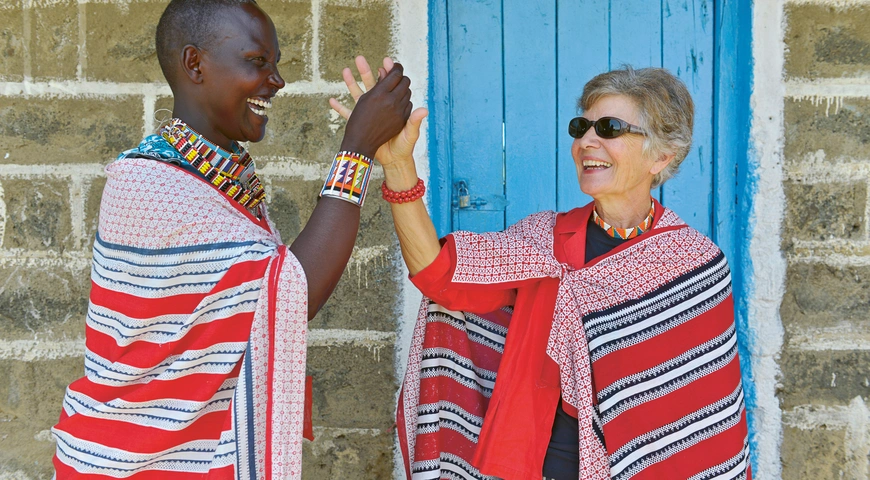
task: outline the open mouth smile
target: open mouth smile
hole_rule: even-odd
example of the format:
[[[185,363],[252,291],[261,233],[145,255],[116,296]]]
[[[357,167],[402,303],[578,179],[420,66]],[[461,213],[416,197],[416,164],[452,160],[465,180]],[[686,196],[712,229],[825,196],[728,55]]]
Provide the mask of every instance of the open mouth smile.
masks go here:
[[[601,170],[609,168],[613,165],[607,162],[595,160],[583,160],[583,170]]]
[[[272,107],[272,104],[270,99],[259,97],[251,97],[246,99],[249,109],[257,115],[262,116],[266,116],[266,110]]]

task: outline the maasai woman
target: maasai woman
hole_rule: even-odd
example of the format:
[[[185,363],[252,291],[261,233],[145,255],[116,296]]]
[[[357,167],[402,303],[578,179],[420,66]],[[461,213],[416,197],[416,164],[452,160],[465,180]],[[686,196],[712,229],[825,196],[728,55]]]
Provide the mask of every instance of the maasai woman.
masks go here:
[[[498,233],[453,232],[440,243],[421,199],[424,191],[411,154],[424,111],[412,113],[409,127],[376,155],[385,170],[384,197],[390,202],[400,245],[414,284],[426,295],[415,330],[398,411],[401,444],[408,476],[417,479],[498,477],[508,479],[668,479],[745,478],[749,476],[746,421],[735,333],[729,269],[720,248],[652,198],[649,192],[673,176],[691,148],[694,103],[682,82],[663,68],[625,68],[598,75],[585,86],[578,105],[583,114],[568,123],[568,134],[575,138],[571,150],[581,190],[593,198],[590,204],[563,213],[539,212]],[[347,117],[348,110],[333,102],[333,107]],[[347,83],[356,98],[362,91]]]
[[[253,0],[171,0],[157,26],[157,56],[174,95],[173,120],[107,167],[107,181],[102,197],[93,257],[92,285],[86,323],[85,376],[68,386],[59,422],[52,430],[57,446],[54,464],[58,478],[189,479],[300,479],[306,391],[306,325],[330,295],[346,265],[355,240],[375,150],[402,129],[411,111],[409,80],[395,67],[362,99],[359,113],[348,123],[341,146],[308,223],[292,244],[284,245],[263,203],[265,193],[251,159],[239,142],[259,142],[264,136],[273,97],[286,85],[278,70],[280,51],[274,23]]]

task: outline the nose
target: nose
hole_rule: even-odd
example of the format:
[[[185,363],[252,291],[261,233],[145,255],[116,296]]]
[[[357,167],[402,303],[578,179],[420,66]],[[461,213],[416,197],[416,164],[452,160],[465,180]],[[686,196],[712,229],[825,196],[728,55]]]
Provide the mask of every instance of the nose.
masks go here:
[[[280,74],[277,64],[274,64],[269,80],[272,85],[278,90],[283,89],[286,85],[285,81]]]
[[[583,135],[582,137],[575,139],[575,143],[581,148],[597,148],[600,144],[600,138],[594,128],[589,128]]]

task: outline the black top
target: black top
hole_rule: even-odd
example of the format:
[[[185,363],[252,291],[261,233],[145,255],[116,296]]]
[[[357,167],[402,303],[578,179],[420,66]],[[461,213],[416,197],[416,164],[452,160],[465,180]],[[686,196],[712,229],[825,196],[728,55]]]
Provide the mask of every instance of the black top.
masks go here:
[[[579,431],[578,420],[565,412],[560,398],[557,408],[551,437],[544,460],[543,475],[546,479],[563,480],[578,480],[579,472]],[[587,227],[587,232],[585,248],[585,263],[597,257],[606,254],[627,240],[612,237],[594,223],[590,217]]]

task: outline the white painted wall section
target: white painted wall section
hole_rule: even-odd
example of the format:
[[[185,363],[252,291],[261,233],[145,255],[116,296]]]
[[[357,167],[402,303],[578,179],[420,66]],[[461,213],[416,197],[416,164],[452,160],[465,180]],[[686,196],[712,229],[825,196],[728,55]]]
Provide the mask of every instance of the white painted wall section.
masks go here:
[[[751,105],[751,152],[756,174],[756,189],[750,225],[752,235],[748,249],[752,259],[752,290],[748,312],[751,340],[751,366],[756,389],[755,431],[757,468],[754,476],[761,480],[781,479],[780,449],[782,438],[782,415],[776,393],[776,387],[780,371],[777,361],[783,342],[783,330],[779,309],[784,292],[786,264],[780,249],[781,240],[780,229],[783,220],[785,200],[782,184],[783,178],[782,166],[784,127],[784,98],[785,90],[783,82],[784,48],[784,35],[783,0],[754,1],[753,16],[753,50],[754,66]]]

